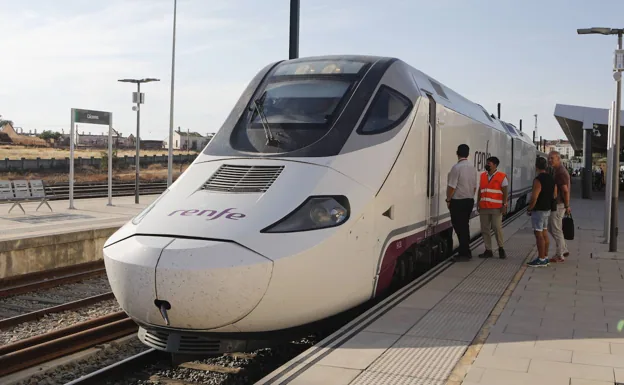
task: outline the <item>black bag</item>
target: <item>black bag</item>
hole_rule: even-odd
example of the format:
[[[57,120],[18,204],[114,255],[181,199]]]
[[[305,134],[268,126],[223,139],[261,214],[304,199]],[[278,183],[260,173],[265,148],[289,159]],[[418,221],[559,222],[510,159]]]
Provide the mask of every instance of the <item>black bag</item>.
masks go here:
[[[572,217],[571,214],[569,215],[565,215],[562,221],[562,230],[564,237],[565,240],[573,240],[574,238],[574,222]]]

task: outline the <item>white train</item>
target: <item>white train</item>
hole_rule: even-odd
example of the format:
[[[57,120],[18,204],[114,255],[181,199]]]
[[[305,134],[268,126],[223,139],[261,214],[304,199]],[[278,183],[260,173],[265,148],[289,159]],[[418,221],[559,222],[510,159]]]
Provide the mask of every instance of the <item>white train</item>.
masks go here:
[[[104,259],[111,287],[121,307],[140,325],[139,338],[151,347],[176,353],[216,353],[244,350],[248,340],[261,339],[269,332],[281,331],[327,318],[383,294],[394,283],[401,284],[448,257],[457,244],[445,202],[446,174],[455,162],[457,145],[467,143],[471,150],[470,158],[481,172],[490,153],[501,160],[499,168],[510,176],[511,208],[525,205],[531,188],[536,150],[528,136],[487,113],[483,108],[396,58],[361,56],[323,56],[276,62],[264,67],[249,84],[220,130],[184,174],[157,200],[108,239],[104,247]],[[471,219],[472,236],[479,236],[479,219]]]

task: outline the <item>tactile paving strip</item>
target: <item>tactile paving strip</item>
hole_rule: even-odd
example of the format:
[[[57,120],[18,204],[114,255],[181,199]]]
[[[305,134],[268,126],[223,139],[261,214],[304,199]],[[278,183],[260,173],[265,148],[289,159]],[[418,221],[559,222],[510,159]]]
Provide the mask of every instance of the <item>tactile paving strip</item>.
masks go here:
[[[471,342],[476,334],[480,329],[483,323],[487,318],[489,314],[481,313],[465,313],[445,311],[437,311],[435,308],[426,315],[413,327],[407,333],[408,335],[460,341]]]
[[[500,261],[487,261],[479,266],[470,276],[480,278],[511,279],[517,270],[522,261],[518,259],[519,260],[513,261],[504,261],[497,263],[495,263]]]
[[[442,381],[446,379],[449,375],[455,362],[457,362],[468,346],[468,343],[463,342],[419,337],[403,336],[388,350],[369,367],[369,371],[389,373],[420,378],[424,378]]]
[[[435,306],[435,310],[441,312],[447,311],[450,312],[475,313],[482,313],[489,314],[500,298],[500,295],[470,293],[455,291],[453,291]]]
[[[486,294],[495,294],[502,293],[510,282],[508,280],[500,279],[494,279],[491,277],[471,277],[473,276],[467,278],[459,284],[456,288],[457,292],[471,293]]]
[[[350,385],[444,385],[446,381],[441,381],[405,376],[395,375],[386,373],[365,371],[358,376]]]

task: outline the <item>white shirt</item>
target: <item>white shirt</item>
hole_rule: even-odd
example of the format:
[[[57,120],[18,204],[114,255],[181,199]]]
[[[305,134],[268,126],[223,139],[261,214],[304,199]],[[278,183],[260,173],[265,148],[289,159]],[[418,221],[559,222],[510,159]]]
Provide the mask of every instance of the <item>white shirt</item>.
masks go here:
[[[452,199],[474,199],[476,189],[478,182],[478,173],[475,167],[466,159],[460,159],[451,169],[448,174],[447,183],[448,186],[455,189]]]
[[[508,185],[508,181],[506,175],[501,184],[501,187],[507,187]],[[498,170],[491,174],[487,173],[488,179],[488,181],[492,181],[491,180],[496,173],[498,173]]]

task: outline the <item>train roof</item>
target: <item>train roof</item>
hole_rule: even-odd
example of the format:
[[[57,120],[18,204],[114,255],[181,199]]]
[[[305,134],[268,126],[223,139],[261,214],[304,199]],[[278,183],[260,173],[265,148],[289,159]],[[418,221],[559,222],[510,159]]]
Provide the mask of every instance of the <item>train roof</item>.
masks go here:
[[[414,79],[420,89],[435,96],[436,102],[445,106],[445,107],[504,133],[514,138],[533,145],[533,142],[529,135],[519,130],[512,124],[500,120],[493,116],[483,107],[479,104],[471,101],[453,90],[442,83],[400,59],[395,57],[368,55],[359,55],[349,54],[347,55],[326,55],[305,57],[288,60],[293,63],[302,62],[313,60],[340,60],[359,61],[367,63],[374,63],[380,61],[385,62],[400,62],[411,70]]]
[[[468,99],[442,83],[421,71],[405,63],[411,68],[418,84],[421,89],[438,96],[436,102],[445,106],[445,107],[479,122],[492,128],[505,133],[513,138],[517,139],[532,145],[532,139],[525,133],[521,131],[513,124],[500,120],[488,112],[483,106]]]

